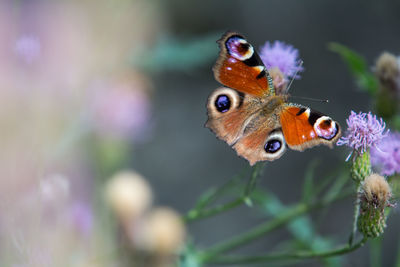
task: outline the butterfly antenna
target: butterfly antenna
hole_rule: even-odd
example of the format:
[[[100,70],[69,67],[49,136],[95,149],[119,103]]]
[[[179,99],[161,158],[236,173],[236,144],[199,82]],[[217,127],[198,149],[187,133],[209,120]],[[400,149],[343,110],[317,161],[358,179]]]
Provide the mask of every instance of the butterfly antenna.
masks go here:
[[[301,60],[300,59],[299,65],[294,75],[293,75],[291,80],[289,84],[286,89],[286,92],[288,92],[294,80],[302,66],[304,62]]]
[[[312,98],[297,96],[289,96],[291,97],[300,99],[314,101],[326,103],[329,103],[329,100],[327,99],[320,99]]]

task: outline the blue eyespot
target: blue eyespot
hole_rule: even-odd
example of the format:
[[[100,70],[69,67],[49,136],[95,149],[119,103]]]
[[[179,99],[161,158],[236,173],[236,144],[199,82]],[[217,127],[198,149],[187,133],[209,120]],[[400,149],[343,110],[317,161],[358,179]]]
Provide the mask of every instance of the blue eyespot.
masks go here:
[[[220,95],[216,98],[215,105],[216,109],[220,112],[222,113],[226,112],[230,109],[231,103],[231,102],[228,96],[226,95]]]
[[[267,153],[274,153],[278,151],[281,147],[282,145],[281,141],[276,139],[271,139],[273,140],[269,140],[265,145],[264,148]]]

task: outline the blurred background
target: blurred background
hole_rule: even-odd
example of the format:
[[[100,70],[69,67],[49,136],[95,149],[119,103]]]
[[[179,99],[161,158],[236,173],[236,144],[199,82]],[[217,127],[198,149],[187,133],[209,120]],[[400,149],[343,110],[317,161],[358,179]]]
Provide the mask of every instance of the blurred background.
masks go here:
[[[140,251],[159,250],[162,255],[189,239],[196,247],[204,248],[264,221],[263,215],[245,206],[223,215],[184,226],[178,217],[191,209],[199,196],[208,189],[222,184],[248,166],[247,161],[236,156],[236,152],[205,128],[207,96],[219,85],[214,79],[211,69],[218,55],[217,39],[227,30],[240,31],[258,49],[267,41],[280,40],[291,44],[299,50],[305,69],[300,80],[295,80],[289,92],[296,96],[329,99],[329,103],[297,101],[329,115],[345,127],[345,121],[351,110],[369,112],[372,108],[370,96],[358,89],[345,64],[338,55],[328,50],[328,42],[339,42],[362,54],[370,67],[384,50],[399,54],[400,1],[386,1],[293,1],[271,0],[240,1],[122,0],[79,1],[3,0],[0,4],[0,213],[0,266],[126,266],[119,253],[131,246]],[[298,202],[305,172],[310,163],[319,160],[315,172],[318,179],[342,166],[348,153],[345,147],[334,148],[319,147],[302,152],[288,151],[280,160],[267,163],[258,187],[272,191],[286,204]],[[334,205],[318,218],[320,234],[340,243],[346,242],[352,221],[353,199],[348,199]],[[394,266],[399,238],[399,216],[396,210],[391,216],[383,240],[382,266]],[[282,229],[238,251],[245,252],[265,252],[290,235]],[[342,266],[369,266],[369,248],[363,248],[341,259]],[[309,261],[298,266],[320,266],[321,262]],[[161,241],[150,231],[159,231],[166,236]],[[144,225],[154,225],[158,230],[145,230]],[[132,227],[128,221],[139,216]],[[172,229],[176,229],[172,238],[167,235]],[[129,206],[125,201],[139,203]]]

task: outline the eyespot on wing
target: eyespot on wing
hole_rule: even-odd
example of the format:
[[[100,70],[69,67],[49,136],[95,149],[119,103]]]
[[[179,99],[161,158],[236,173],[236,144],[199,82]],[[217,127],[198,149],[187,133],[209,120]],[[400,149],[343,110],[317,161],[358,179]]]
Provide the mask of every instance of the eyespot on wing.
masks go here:
[[[338,123],[327,116],[319,112],[306,107],[294,104],[289,104],[280,112],[280,118],[282,129],[286,142],[291,149],[302,151],[305,149],[313,147],[322,144],[332,147],[333,145],[341,135],[341,130]]]

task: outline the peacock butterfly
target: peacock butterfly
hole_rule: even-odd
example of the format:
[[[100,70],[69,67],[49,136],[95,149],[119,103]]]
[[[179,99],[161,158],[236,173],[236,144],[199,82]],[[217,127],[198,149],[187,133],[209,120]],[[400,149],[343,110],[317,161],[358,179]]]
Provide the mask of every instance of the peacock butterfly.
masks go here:
[[[207,107],[208,111],[208,119],[205,126],[212,130],[218,138],[222,139],[235,149],[238,155],[248,160],[251,166],[260,161],[272,161],[281,157],[286,150],[286,145],[291,149],[301,151],[322,144],[332,147],[340,136],[341,132],[339,124],[326,115],[299,104],[289,103],[287,90],[278,89],[274,84],[274,80],[253,47],[244,36],[236,32],[227,32],[217,41],[220,47],[220,53],[213,70],[216,80],[225,86],[218,88],[212,92],[208,99]]]

